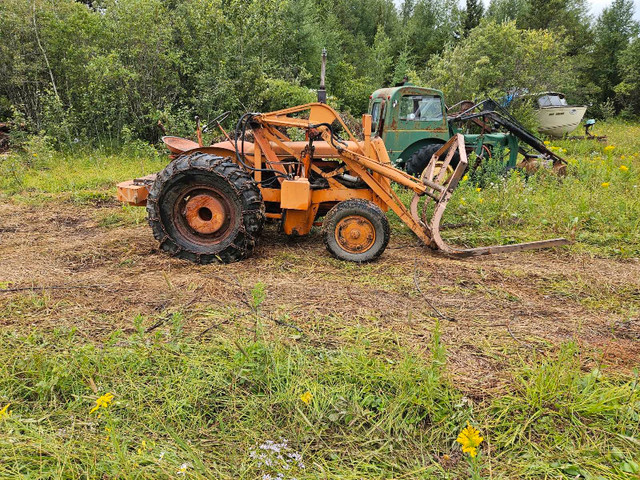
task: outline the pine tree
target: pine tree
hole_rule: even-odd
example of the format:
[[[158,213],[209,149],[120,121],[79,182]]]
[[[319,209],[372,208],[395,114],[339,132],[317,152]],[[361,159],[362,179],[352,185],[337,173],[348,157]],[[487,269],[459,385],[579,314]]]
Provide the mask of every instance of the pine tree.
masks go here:
[[[412,16],[414,11],[415,0],[404,0],[400,7],[400,17],[404,26]]]
[[[483,5],[481,0],[466,0],[466,11],[464,19],[464,29],[465,35],[479,24],[484,12]]]
[[[522,14],[518,16],[517,21],[518,27],[524,29],[543,29],[560,33],[569,39],[568,55],[575,56],[587,51],[591,42],[589,7],[587,0],[527,0],[528,4]]]
[[[485,16],[492,18],[500,23],[515,20],[521,17],[526,10],[527,6],[527,0],[491,0]]]

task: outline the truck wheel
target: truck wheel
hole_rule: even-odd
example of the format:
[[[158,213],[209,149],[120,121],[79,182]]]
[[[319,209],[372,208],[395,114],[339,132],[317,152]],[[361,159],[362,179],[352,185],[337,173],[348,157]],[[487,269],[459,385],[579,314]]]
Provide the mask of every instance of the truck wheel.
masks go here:
[[[265,218],[265,209],[260,190],[252,178],[236,164],[227,159],[197,152],[192,154],[179,157],[158,174],[147,199],[148,220],[161,249],[173,255],[196,263],[205,264],[217,261],[229,263],[244,259],[250,255],[261,232]]]
[[[388,245],[390,234],[390,228],[389,223],[383,211],[374,203],[366,200],[358,199],[351,199],[339,203],[330,210],[325,217],[322,228],[323,240],[328,251],[338,259],[361,263],[374,260],[380,256]]]
[[[434,153],[436,153],[438,149],[442,147],[442,144],[429,144],[416,151],[408,160],[405,167],[407,172],[412,175],[419,176],[423,171],[425,169]],[[455,169],[459,162],[459,154],[457,151],[453,156],[450,164],[451,170]]]

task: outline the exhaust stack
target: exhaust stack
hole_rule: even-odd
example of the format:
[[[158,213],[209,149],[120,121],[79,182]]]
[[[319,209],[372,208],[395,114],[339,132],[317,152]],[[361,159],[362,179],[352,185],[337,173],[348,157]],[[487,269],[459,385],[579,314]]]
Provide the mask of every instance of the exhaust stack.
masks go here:
[[[326,93],[325,84],[325,79],[326,63],[327,53],[326,48],[323,48],[322,53],[321,73],[320,80],[320,86],[317,92],[317,98],[318,102],[326,104],[327,97]]]

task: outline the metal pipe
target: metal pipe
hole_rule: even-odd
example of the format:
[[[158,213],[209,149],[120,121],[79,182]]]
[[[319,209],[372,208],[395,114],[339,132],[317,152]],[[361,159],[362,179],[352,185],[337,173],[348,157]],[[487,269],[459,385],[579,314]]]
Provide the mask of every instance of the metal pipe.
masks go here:
[[[322,51],[321,71],[320,82],[320,86],[317,92],[317,96],[318,102],[322,103],[326,103],[327,98],[325,84],[326,62],[327,56],[327,52],[325,47]]]

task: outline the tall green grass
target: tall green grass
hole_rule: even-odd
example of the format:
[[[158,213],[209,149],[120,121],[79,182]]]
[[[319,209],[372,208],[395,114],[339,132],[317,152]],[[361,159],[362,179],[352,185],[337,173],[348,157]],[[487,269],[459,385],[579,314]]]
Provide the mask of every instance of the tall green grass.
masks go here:
[[[573,251],[608,257],[640,257],[640,126],[616,121],[601,125],[598,134],[608,134],[608,143],[589,140],[576,141],[562,140],[550,141],[549,145],[569,161],[567,177],[557,177],[547,169],[541,169],[531,176],[516,170],[498,176],[490,163],[459,184],[445,213],[443,223],[462,227],[445,229],[443,236],[451,243],[468,246],[511,243],[563,236],[575,241]],[[394,224],[398,231],[409,231],[396,220]],[[410,194],[404,191],[402,196],[408,201]]]
[[[485,401],[466,398],[444,370],[447,354],[436,327],[431,340],[431,356],[426,360],[397,345],[389,358],[357,340],[340,349],[319,348],[301,342],[288,346],[277,340],[214,337],[205,341],[181,335],[175,325],[161,332],[146,335],[142,329],[128,337],[116,332],[105,344],[88,344],[73,331],[20,335],[3,332],[0,346],[0,403],[11,403],[12,414],[0,421],[0,477],[8,478],[175,478],[182,466],[188,478],[258,478],[279,473],[258,463],[250,454],[265,442],[287,440],[291,453],[299,453],[305,466],[294,474],[299,479],[328,478],[466,478],[469,468],[455,441],[458,433],[469,422],[479,428],[484,440],[478,460],[482,478],[584,478],[628,479],[640,472],[637,462],[639,449],[640,387],[636,378],[621,380],[607,377],[598,370],[582,371],[578,346],[567,343],[556,358],[536,357],[514,364],[514,389]],[[97,397],[107,392],[115,394],[114,403],[99,415],[89,413]],[[300,396],[309,391],[312,399],[307,405]]]

